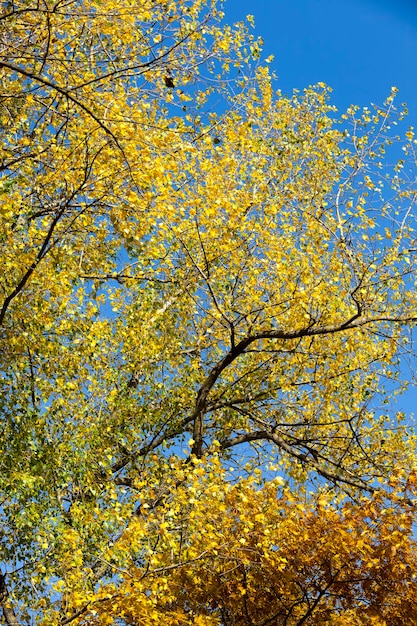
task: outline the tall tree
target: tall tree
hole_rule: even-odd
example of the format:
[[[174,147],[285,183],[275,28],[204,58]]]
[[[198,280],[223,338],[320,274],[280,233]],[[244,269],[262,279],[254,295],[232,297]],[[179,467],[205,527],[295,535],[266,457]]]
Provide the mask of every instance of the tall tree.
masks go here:
[[[415,139],[409,130],[402,141],[389,130],[405,113],[394,108],[394,92],[374,111],[352,108],[338,120],[322,83],[290,97],[274,92],[266,65],[256,65],[261,43],[248,32],[249,25],[224,26],[215,2],[195,0],[125,2],[81,1],[38,4],[25,0],[6,4],[0,17],[1,118],[1,250],[3,270],[0,283],[2,451],[1,474],[2,571],[0,597],[5,624],[58,623],[114,622],[123,616],[102,611],[108,584],[139,561],[147,572],[169,515],[192,516],[202,528],[212,517],[183,497],[194,470],[217,460],[218,468],[235,468],[238,480],[262,467],[266,476],[278,474],[291,484],[297,503],[308,480],[351,498],[385,488],[394,471],[407,479],[414,466],[414,440],[388,406],[402,364],[413,356],[410,341],[415,320]],[[167,551],[154,563],[162,588],[170,572],[182,567]],[[146,624],[162,618],[146,601],[148,616],[125,617]],[[385,151],[397,154],[397,143],[404,149],[396,165],[384,164]],[[180,607],[177,621],[192,620],[179,596],[169,601]],[[278,503],[285,516],[290,508],[284,496]],[[197,619],[216,623],[205,609]],[[152,588],[140,587],[142,599],[151,597]],[[208,481],[216,485],[215,472],[207,470]],[[313,514],[306,504],[303,521]],[[266,523],[277,524],[272,511]]]

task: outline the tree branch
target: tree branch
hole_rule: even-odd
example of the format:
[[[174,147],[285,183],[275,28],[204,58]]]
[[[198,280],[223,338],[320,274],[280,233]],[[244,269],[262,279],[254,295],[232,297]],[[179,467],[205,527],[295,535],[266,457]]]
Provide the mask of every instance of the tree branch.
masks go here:
[[[271,441],[280,448],[303,463],[310,465],[316,470],[318,474],[334,483],[343,483],[354,487],[362,491],[366,491],[373,493],[375,490],[364,481],[360,481],[335,473],[328,469],[323,467],[313,458],[308,457],[302,452],[295,449],[277,434],[266,430],[260,430],[242,434],[232,438],[223,440],[220,444],[220,449],[225,450],[240,444],[263,440]],[[347,472],[348,471],[340,467],[341,471]]]
[[[21,626],[16,616],[12,607],[8,605],[8,601],[9,593],[6,584],[5,580],[5,576],[0,572],[0,605],[2,609],[3,615],[6,622],[7,626]]]
[[[0,60],[0,68],[3,67],[7,68],[16,73],[42,84],[63,95],[74,104],[80,108],[100,126],[104,130],[106,134],[111,136],[120,150],[124,154],[123,150],[117,138],[114,134],[90,108],[74,96],[73,96],[69,90],[53,82],[38,74],[36,74],[22,67],[8,61]]]
[[[16,286],[12,291],[5,299],[0,311],[0,326],[2,326],[8,307],[13,300],[23,289],[31,276],[47,252],[49,243],[59,220],[63,213],[63,208],[57,212],[50,225],[42,245],[35,259],[26,271]]]
[[[207,410],[208,402],[208,395],[222,372],[242,354],[252,343],[264,339],[276,339],[289,340],[322,335],[329,335],[381,322],[404,323],[417,322],[417,316],[402,316],[359,317],[357,312],[346,321],[338,324],[332,324],[321,326],[310,326],[296,330],[273,329],[264,331],[260,331],[241,340],[225,355],[209,373],[198,392],[194,411],[192,415],[192,421],[194,422],[193,435],[194,442],[192,452],[196,457],[201,458],[202,454],[204,423],[204,416]]]

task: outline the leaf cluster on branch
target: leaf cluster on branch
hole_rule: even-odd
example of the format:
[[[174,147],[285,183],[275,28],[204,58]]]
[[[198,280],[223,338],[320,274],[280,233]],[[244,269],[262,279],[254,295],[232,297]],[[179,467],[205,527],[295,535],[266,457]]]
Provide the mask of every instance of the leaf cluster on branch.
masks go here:
[[[416,606],[414,521],[415,441],[407,420],[392,408],[408,367],[414,367],[413,332],[416,320],[416,144],[411,129],[402,137],[392,133],[407,112],[395,107],[395,88],[382,106],[360,110],[352,105],[341,117],[329,102],[330,89],[321,83],[289,97],[275,90],[266,65],[259,61],[261,42],[250,34],[251,21],[229,27],[214,0],[68,0],[48,1],[18,0],[5,3],[0,14],[0,248],[2,272],[0,277],[1,541],[0,603],[4,625],[137,624],[252,626],[318,624],[412,624]]]

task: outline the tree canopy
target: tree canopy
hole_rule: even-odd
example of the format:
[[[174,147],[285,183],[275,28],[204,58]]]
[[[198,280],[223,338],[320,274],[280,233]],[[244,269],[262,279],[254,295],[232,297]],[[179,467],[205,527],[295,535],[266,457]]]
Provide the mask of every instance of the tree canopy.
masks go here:
[[[252,20],[229,27],[215,0],[59,0],[55,3],[18,0],[6,3],[0,13],[0,239],[2,272],[0,277],[1,543],[0,605],[5,626],[75,624],[242,626],[413,623],[417,602],[414,531],[415,439],[406,416],[395,412],[394,396],[406,386],[406,371],[414,362],[413,331],[416,321],[416,140],[411,129],[399,130],[407,110],[395,107],[395,87],[381,106],[338,113],[330,101],[330,89],[321,83],[289,96],[278,92],[251,29]]]

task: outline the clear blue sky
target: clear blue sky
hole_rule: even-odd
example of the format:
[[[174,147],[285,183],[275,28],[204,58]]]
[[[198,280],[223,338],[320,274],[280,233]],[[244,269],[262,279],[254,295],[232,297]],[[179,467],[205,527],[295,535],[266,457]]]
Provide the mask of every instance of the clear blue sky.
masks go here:
[[[274,54],[275,59],[272,65],[278,77],[277,87],[285,93],[291,93],[294,88],[301,89],[321,80],[333,88],[333,103],[341,109],[352,103],[367,107],[370,102],[381,103],[389,93],[391,85],[400,89],[399,100],[408,102],[410,113],[410,124],[417,127],[417,0],[225,0],[224,7],[227,22],[242,20],[248,14],[255,15],[256,33],[264,38],[264,55]]]
[[[371,103],[382,103],[389,93],[392,86],[399,88],[398,103],[407,102],[409,110],[408,124],[417,128],[417,0],[226,0],[224,5],[225,21],[230,23],[244,19],[247,14],[255,15],[256,34],[264,39],[264,56],[274,55],[273,69],[278,77],[277,88],[288,95],[293,91],[321,81],[333,88],[332,102],[341,111],[351,104],[367,106]],[[414,385],[398,402],[397,407],[417,416],[417,389]],[[410,370],[404,366],[404,376],[410,377]]]

